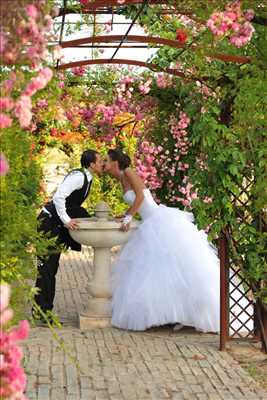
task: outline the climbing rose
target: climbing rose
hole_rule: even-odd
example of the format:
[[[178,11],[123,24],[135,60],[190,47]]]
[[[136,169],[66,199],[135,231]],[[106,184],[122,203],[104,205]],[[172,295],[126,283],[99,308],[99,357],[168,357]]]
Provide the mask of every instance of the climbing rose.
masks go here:
[[[181,29],[177,29],[176,32],[176,39],[182,44],[184,44],[185,43],[187,39],[187,35],[185,31]]]

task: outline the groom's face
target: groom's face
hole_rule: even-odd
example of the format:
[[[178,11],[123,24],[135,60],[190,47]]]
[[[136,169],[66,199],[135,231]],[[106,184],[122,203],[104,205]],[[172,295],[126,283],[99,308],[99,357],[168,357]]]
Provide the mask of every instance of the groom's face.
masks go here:
[[[103,161],[102,157],[98,154],[96,154],[96,159],[95,163],[91,163],[90,167],[93,171],[94,172],[99,175],[101,175],[103,172]]]

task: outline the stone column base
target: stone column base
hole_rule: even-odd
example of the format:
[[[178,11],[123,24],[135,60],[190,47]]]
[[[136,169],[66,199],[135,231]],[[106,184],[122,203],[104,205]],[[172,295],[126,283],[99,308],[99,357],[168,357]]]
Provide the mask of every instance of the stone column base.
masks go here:
[[[84,315],[80,314],[79,317],[79,328],[82,330],[86,330],[98,328],[102,328],[111,326],[111,318],[109,317],[89,316]]]
[[[83,312],[79,314],[79,325],[80,329],[90,329],[106,327],[111,326],[111,302],[110,298],[93,298],[95,297],[89,299],[89,302],[87,307]]]

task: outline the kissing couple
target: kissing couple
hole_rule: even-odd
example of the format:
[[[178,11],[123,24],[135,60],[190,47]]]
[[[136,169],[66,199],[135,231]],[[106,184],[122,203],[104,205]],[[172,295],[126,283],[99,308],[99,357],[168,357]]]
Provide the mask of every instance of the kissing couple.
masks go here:
[[[142,221],[121,251],[112,269],[112,325],[124,329],[142,331],[151,327],[169,324],[179,324],[193,327],[203,332],[220,332],[220,275],[219,262],[216,251],[208,241],[206,233],[199,230],[194,223],[192,214],[181,210],[156,203],[150,191],[132,167],[130,157],[119,149],[110,149],[104,160],[96,150],[86,150],[81,157],[81,168],[71,171],[59,186],[51,201],[44,205],[39,216],[39,231],[56,238],[56,243],[80,251],[82,246],[70,237],[69,230],[79,228],[77,218],[89,217],[87,211],[81,206],[89,194],[94,174],[108,173],[121,183],[124,201],[130,206],[121,221],[121,230],[125,231],[129,229],[132,220],[137,213],[141,216]],[[39,289],[35,297],[37,308],[33,315],[35,319],[46,321],[42,316],[52,311],[55,294],[56,276],[59,264],[60,249],[53,247],[47,256],[38,257],[38,275],[35,286]],[[42,309],[42,313],[38,315],[38,309]]]

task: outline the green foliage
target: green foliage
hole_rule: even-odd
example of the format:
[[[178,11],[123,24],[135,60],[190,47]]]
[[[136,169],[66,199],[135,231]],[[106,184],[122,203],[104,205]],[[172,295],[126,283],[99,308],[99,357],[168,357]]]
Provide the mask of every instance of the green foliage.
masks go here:
[[[13,285],[13,296],[12,301],[16,309],[16,318],[19,319],[25,310],[25,305],[32,293],[30,289],[29,280],[34,278],[36,273],[35,260],[35,249],[39,242],[40,249],[44,249],[45,244],[38,237],[36,229],[37,225],[36,210],[39,205],[39,198],[40,166],[36,159],[31,155],[30,147],[31,143],[28,135],[19,128],[13,126],[12,129],[7,129],[1,139],[1,150],[9,161],[10,169],[6,176],[0,177],[0,224],[1,228],[0,243],[0,257],[1,279]]]

